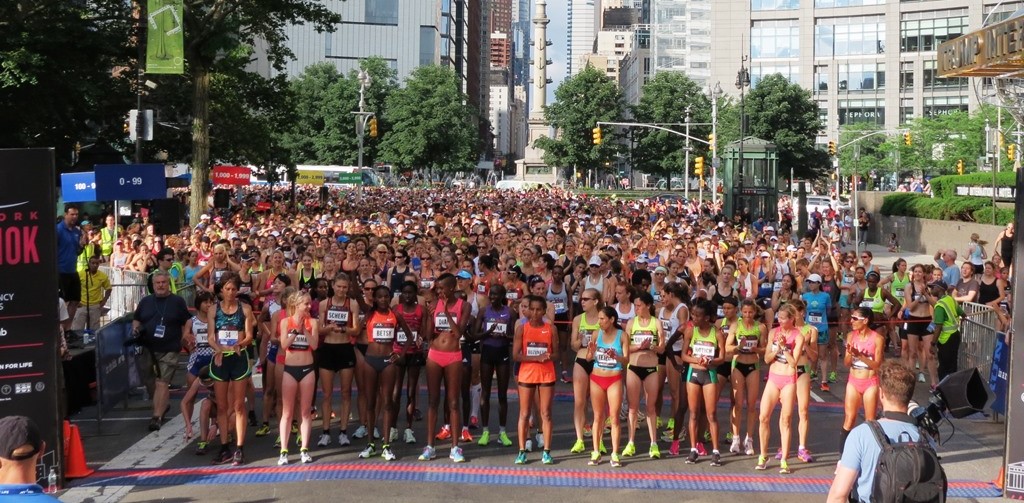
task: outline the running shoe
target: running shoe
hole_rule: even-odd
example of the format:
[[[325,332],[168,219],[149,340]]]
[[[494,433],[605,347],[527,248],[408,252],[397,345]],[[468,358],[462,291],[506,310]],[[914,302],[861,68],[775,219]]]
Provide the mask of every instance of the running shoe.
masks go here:
[[[418,460],[423,461],[427,461],[432,460],[436,458],[436,452],[433,446],[426,446],[421,454],[418,458]]]
[[[720,453],[716,451],[712,453],[712,455],[710,465],[714,467],[718,467],[722,466],[721,457]]]
[[[802,461],[809,463],[813,462],[813,457],[809,450],[805,448],[799,448],[797,457]]]
[[[329,433],[325,432],[321,434],[321,435],[317,443],[317,447],[325,447],[329,445],[331,440]]]
[[[474,430],[479,428],[480,427],[479,423],[479,419],[475,416],[471,416],[469,420],[469,428]]]
[[[596,451],[592,451],[588,465],[591,466],[599,466],[602,457],[600,452]]]
[[[707,452],[705,446],[703,442],[698,442],[697,445],[697,451],[700,456],[706,456]]]
[[[310,454],[308,449],[304,449],[300,450],[300,462],[306,464],[306,463],[310,463],[314,460]]]
[[[669,449],[669,454],[672,456],[679,456],[680,443],[679,440],[673,440]]]
[[[418,409],[414,409],[413,414],[414,420],[417,421],[421,421],[423,418],[422,412]]]
[[[750,456],[755,454],[753,440],[751,436],[747,436],[744,441],[743,446],[744,444],[744,450],[746,455]]]
[[[779,473],[782,474],[791,474],[792,472],[788,465],[788,464],[786,460],[782,460],[781,462],[780,460],[780,466]]]
[[[502,446],[507,447],[511,446],[513,445],[512,441],[508,437],[506,432],[503,431],[499,433],[499,442]]]
[[[373,443],[369,443],[365,449],[357,456],[362,459],[367,459],[375,455],[376,453],[375,445]]]
[[[731,443],[730,447],[729,452],[733,454],[741,454],[741,441],[738,436],[734,436]]]
[[[413,430],[411,428],[407,428],[404,432],[404,439],[405,443],[410,444],[415,444],[416,441]]]
[[[703,440],[706,442],[710,442],[712,439],[711,434],[709,430],[706,430],[704,433]]]
[[[731,442],[733,439],[733,434],[731,430],[730,430],[725,433],[725,441],[727,442]]]
[[[288,458],[289,454],[287,450],[282,450],[280,453],[277,463],[278,466],[283,466],[288,464],[289,462]]]
[[[472,435],[467,427],[463,427],[461,432],[460,441],[464,442],[469,443],[473,442],[473,438]]]
[[[382,451],[381,457],[386,461],[392,461],[398,458],[391,450],[389,445],[383,446]]]
[[[662,441],[667,442],[672,442],[674,438],[674,431],[670,430],[665,430],[662,434],[661,439]]]
[[[449,456],[450,460],[456,463],[460,463],[465,462],[465,458],[462,449],[459,447],[452,447],[451,451]]]
[[[542,449],[545,447],[543,434],[539,431],[536,435],[536,445],[538,449]]]
[[[357,429],[353,435],[353,437],[357,439],[361,439],[366,437],[368,433],[366,427],[362,425],[360,425]]]
[[[615,467],[621,467],[622,465],[620,461],[619,455],[616,453],[612,453],[611,456],[610,466]]]
[[[563,383],[569,384],[573,383],[567,371],[562,371],[561,374],[561,379]]]
[[[813,381],[818,379],[818,372],[813,370],[812,369],[810,379]]]
[[[533,440],[531,439],[527,439],[524,446],[526,451],[528,452],[532,452],[533,450]]]
[[[205,455],[207,451],[208,442],[199,441],[201,442],[198,442],[197,447],[195,453],[197,455]]]
[[[161,427],[161,422],[160,418],[154,417],[152,417],[148,426],[148,431],[159,431]]]
[[[236,449],[232,457],[232,466],[239,466],[244,464],[244,458],[243,453],[241,449]]]
[[[767,457],[763,456],[759,456],[758,459],[757,463],[755,467],[755,470],[762,471],[767,469],[768,459]]]
[[[919,372],[917,379],[919,383],[924,383],[926,382],[926,378],[923,372]]]
[[[699,455],[698,453],[695,449],[691,449],[689,454],[685,460],[686,464],[694,464],[698,461]]]
[[[593,433],[592,425],[590,423],[586,423],[583,428],[583,433],[584,437],[592,437]]]
[[[545,450],[542,454],[541,461],[542,459],[542,464],[544,464],[549,465],[554,463],[553,459],[549,451]]]
[[[779,448],[776,453],[775,458],[777,460],[782,460],[782,452],[781,448]]]
[[[373,431],[373,435],[374,439],[380,439],[382,438],[378,428],[375,427]]]
[[[481,434],[480,438],[477,445],[484,446],[488,445],[490,439],[489,436],[489,431],[486,429],[484,429]]]
[[[631,457],[635,455],[636,450],[634,442],[630,441],[625,447],[622,452],[622,456],[627,457]]]
[[[669,419],[668,419],[667,423],[666,428],[669,431],[673,431],[675,428],[675,421],[674,417]]]
[[[577,439],[570,451],[571,454],[579,454],[584,452],[586,448],[584,441],[581,439]]]
[[[649,449],[649,457],[652,459],[660,459],[661,455],[660,450],[657,444],[652,444]]]
[[[281,446],[281,439],[280,435],[278,435],[274,443],[273,447],[276,448],[280,448]]]
[[[821,392],[830,392],[830,386],[828,382],[824,380],[820,383],[821,384],[819,388]]]
[[[217,457],[213,458],[213,464],[222,464],[231,462],[231,453],[226,446],[221,449],[219,453],[217,453]]]
[[[515,459],[514,464],[520,465],[528,463],[527,462],[527,455],[526,451],[520,451]]]
[[[663,420],[659,415],[656,420],[656,429],[661,429],[663,425]]]
[[[255,435],[257,437],[262,437],[267,435],[270,431],[270,427],[268,423],[263,423],[263,424],[260,428],[256,430]]]
[[[837,374],[835,371],[831,371],[828,375],[828,382],[831,383],[836,383],[837,381]]]
[[[389,443],[397,442],[398,438],[398,433],[397,428],[391,428],[389,436]]]
[[[444,425],[437,435],[435,437],[436,440],[440,440],[442,441],[451,439],[451,430],[449,425]]]
[[[599,452],[602,454],[607,454],[608,452],[603,441],[603,438],[599,443]]]
[[[351,444],[351,442],[349,438],[346,433],[343,432],[338,434],[338,442],[340,446],[347,446]]]
[[[297,423],[293,421],[291,427],[291,434],[295,435],[299,433],[299,427]]]

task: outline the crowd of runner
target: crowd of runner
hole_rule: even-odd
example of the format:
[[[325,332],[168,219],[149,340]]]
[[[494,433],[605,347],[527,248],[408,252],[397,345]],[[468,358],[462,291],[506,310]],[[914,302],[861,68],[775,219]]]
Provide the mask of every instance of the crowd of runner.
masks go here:
[[[464,462],[468,444],[515,446],[517,465],[538,449],[543,463],[552,463],[551,448],[568,448],[598,466],[607,454],[615,467],[646,445],[650,458],[661,458],[660,442],[689,463],[723,464],[723,452],[753,457],[752,467],[763,471],[774,458],[781,473],[788,473],[791,456],[810,463],[808,407],[812,386],[827,391],[847,375],[842,443],[861,413],[873,420],[878,404],[878,370],[883,358],[902,358],[931,387],[955,369],[954,326],[960,301],[1008,309],[1012,225],[998,238],[995,262],[988,259],[983,241],[973,238],[960,265],[953,250],[939,252],[935,264],[875,264],[869,250],[858,253],[842,228],[843,216],[824,208],[808,236],[793,237],[788,214],[768,221],[741,215],[726,219],[717,206],[670,200],[615,200],[559,191],[516,192],[455,190],[367,189],[362,193],[301,191],[294,211],[286,194],[252,188],[229,210],[210,210],[199,225],[172,236],[157,236],[144,218],[115,234],[113,218],[88,234],[98,256],[112,266],[150,273],[176,293],[194,287],[193,315],[184,328],[183,349],[189,353],[187,391],[181,405],[191,437],[195,403],[201,398],[197,455],[214,449],[216,463],[243,463],[248,427],[258,440],[274,437],[285,465],[295,444],[304,463],[313,461],[311,449],[357,442],[358,458],[396,459],[392,443],[421,444],[420,460],[433,460],[443,444],[452,462]],[[572,387],[573,445],[551,446],[553,394],[558,380]],[[519,413],[509,427],[508,389],[517,388]],[[729,417],[720,422],[715,406],[723,395],[732,401]],[[262,399],[257,402],[253,374],[261,377]],[[798,423],[795,449],[790,426],[795,414]],[[422,382],[428,389],[425,403],[418,393]],[[220,449],[208,447],[219,437]]]

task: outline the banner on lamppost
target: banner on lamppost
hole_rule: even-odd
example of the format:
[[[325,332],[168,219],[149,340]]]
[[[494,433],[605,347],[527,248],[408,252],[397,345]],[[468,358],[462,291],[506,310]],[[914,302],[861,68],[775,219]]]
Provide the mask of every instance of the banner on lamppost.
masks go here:
[[[182,74],[184,69],[183,10],[183,0],[148,0],[146,15],[147,30],[146,73],[155,74]]]

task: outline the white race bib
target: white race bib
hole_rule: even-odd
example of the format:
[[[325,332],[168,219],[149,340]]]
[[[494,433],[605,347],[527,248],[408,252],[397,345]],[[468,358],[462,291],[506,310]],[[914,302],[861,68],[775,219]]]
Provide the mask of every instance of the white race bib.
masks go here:
[[[653,343],[654,335],[652,334],[635,333],[631,335],[632,344],[637,346],[641,345],[645,342]]]
[[[758,339],[754,338],[742,338],[740,347],[742,352],[746,352],[748,353],[753,351],[757,347]]]
[[[384,344],[389,344],[393,342],[395,338],[395,327],[383,327],[379,326],[373,328],[372,333],[374,342]]]
[[[548,345],[544,343],[534,342],[528,342],[526,349],[526,356],[532,357],[535,356],[540,356],[548,353]]]
[[[823,320],[822,316],[818,315],[816,315],[808,314],[808,323],[811,324],[822,324]]]
[[[327,321],[339,324],[340,325],[347,325],[349,321],[349,312],[340,310],[329,309],[326,314]]]
[[[722,306],[718,306],[718,311],[715,311],[715,316],[719,317],[720,318],[725,318],[725,310]]]
[[[703,357],[712,358],[714,357],[716,349],[716,345],[703,341],[697,341],[691,346],[692,350],[692,355],[699,358]]]
[[[598,367],[607,368],[614,368],[618,363],[614,357],[610,353],[610,348],[597,348],[595,355],[595,362]]]
[[[218,339],[218,343],[222,346],[234,346],[238,344],[239,340],[239,330],[218,330],[217,333]]]
[[[448,317],[445,313],[438,313],[435,317],[435,328],[440,331],[447,331],[451,329],[449,322]],[[453,321],[457,322],[456,316],[452,315],[451,317]]]
[[[401,344],[405,344],[408,340],[408,336],[404,330],[402,331],[398,331],[396,335],[397,339],[396,338],[397,342]],[[412,336],[414,343],[418,338],[418,331],[412,331]]]
[[[507,323],[498,323],[488,322],[485,329],[490,331],[493,326],[493,333],[499,335],[503,336],[507,334]]]

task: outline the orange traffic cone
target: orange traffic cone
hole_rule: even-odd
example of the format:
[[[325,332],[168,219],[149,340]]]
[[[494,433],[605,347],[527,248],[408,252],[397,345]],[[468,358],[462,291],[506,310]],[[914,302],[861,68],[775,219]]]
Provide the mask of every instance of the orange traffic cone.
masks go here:
[[[90,476],[95,471],[88,468],[78,426],[66,421],[64,422],[65,444],[65,478],[70,479],[82,478]]]
[[[993,482],[994,485],[1001,490],[1005,488],[1004,487],[1005,467],[1001,467],[999,473],[997,477]]]

